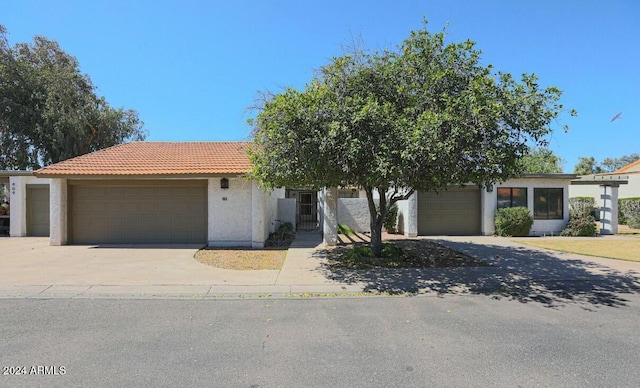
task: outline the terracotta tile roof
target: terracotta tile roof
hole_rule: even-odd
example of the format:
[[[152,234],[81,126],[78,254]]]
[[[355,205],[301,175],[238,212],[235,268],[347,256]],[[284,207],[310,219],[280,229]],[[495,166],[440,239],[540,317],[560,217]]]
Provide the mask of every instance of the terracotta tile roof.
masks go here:
[[[249,172],[251,168],[249,158],[246,152],[249,143],[243,142],[131,142],[110,147],[105,149],[57,163],[35,171],[35,175],[43,177],[68,176],[143,176],[166,175],[237,175]]]
[[[640,173],[640,159],[639,159],[613,172],[613,174],[621,174],[636,173]]]

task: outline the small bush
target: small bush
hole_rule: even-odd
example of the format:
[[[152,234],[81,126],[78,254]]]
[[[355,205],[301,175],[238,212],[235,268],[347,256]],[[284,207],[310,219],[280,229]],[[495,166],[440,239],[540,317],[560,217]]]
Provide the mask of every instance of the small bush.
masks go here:
[[[371,262],[371,260],[374,256],[372,251],[369,245],[354,245],[344,256],[345,260],[352,263],[361,262]],[[391,260],[391,261],[395,260],[403,254],[403,249],[393,243],[384,242],[383,244],[382,259]]]
[[[619,220],[618,220],[620,224],[625,224],[631,228],[636,229],[640,229],[640,198],[625,198],[619,200]]]
[[[495,224],[496,234],[500,236],[528,236],[533,222],[533,218],[526,207],[511,207],[509,208],[502,208],[497,210],[495,216]]]
[[[561,236],[594,236],[596,232],[596,224],[595,219],[592,215],[588,214],[583,214],[582,216],[570,218],[570,219],[565,229],[561,232]]]
[[[287,246],[293,241],[295,237],[295,233],[293,231],[293,224],[287,222],[280,225],[276,231],[272,233],[270,233],[269,237],[265,243],[265,246]]]
[[[569,198],[569,202],[570,218],[577,218],[585,216],[591,216],[596,217],[598,210],[596,207],[595,199],[592,197],[573,197]]]
[[[384,220],[383,225],[385,229],[388,233],[394,233],[396,232],[397,222],[398,208],[396,204],[394,204],[394,205],[390,207],[386,215]]]

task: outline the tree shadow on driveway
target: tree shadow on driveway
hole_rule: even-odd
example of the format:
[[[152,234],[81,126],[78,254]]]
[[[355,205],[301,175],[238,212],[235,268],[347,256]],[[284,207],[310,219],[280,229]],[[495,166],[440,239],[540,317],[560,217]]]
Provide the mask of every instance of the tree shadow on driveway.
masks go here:
[[[434,292],[440,295],[447,294],[466,293],[492,296],[496,298],[507,298],[525,303],[537,302],[549,307],[557,307],[570,303],[578,304],[585,308],[601,306],[621,307],[627,305],[624,294],[640,294],[640,272],[628,272],[624,273],[596,263],[557,256],[551,253],[519,246],[504,246],[442,240],[431,240],[482,260],[492,265],[483,267],[365,270],[333,269],[327,264],[322,265],[323,275],[333,281],[350,284],[362,284],[365,291],[397,293],[419,293]]]

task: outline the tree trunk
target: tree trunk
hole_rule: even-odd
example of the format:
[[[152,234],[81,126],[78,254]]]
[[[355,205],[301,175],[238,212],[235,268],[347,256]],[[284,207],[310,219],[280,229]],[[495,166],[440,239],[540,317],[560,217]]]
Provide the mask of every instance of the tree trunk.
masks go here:
[[[382,240],[382,228],[387,208],[386,199],[383,191],[378,189],[380,196],[380,205],[378,210],[373,199],[373,189],[370,188],[366,190],[370,214],[370,228],[371,230],[370,245],[374,258],[381,258],[383,249]]]
[[[411,189],[403,193],[398,193],[397,188],[387,199],[387,189],[383,188],[375,188],[378,192],[380,200],[379,207],[377,209],[373,197],[373,192],[374,188],[370,187],[365,187],[366,194],[370,213],[370,222],[371,236],[370,247],[374,257],[371,262],[377,263],[381,262],[383,249],[382,238],[382,229],[384,224],[384,220],[390,208],[399,200],[406,200],[413,194],[415,190]]]
[[[372,251],[374,257],[378,258],[382,257],[383,246],[382,241],[382,231],[383,221],[382,223],[383,217],[379,216],[377,220],[371,222],[371,230],[370,247]]]

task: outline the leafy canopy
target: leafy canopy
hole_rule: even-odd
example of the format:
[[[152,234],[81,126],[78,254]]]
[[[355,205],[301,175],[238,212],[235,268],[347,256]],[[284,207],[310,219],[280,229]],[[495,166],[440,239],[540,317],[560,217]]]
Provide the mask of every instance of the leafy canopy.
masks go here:
[[[562,173],[563,169],[562,166],[564,163],[563,159],[554,154],[549,148],[543,147],[532,147],[528,152],[520,161],[521,165],[522,173],[527,174],[547,174]]]
[[[482,186],[516,176],[521,173],[518,161],[529,151],[529,144],[544,144],[546,135],[552,131],[551,124],[561,111],[560,90],[554,87],[540,88],[536,75],[524,74],[519,83],[508,73],[494,72],[492,67],[480,64],[480,53],[471,41],[446,44],[444,31],[433,35],[425,29],[412,32],[397,50],[370,53],[356,52],[335,58],[301,91],[289,88],[264,100],[254,121],[254,145],[251,151],[254,176],[267,187],[298,186],[314,187],[359,186],[366,190],[377,188],[385,192],[392,187],[423,190],[438,190],[450,185],[471,183]]]
[[[407,198],[417,190],[441,190],[450,185],[472,184],[486,186],[521,174],[520,159],[527,154],[530,145],[544,145],[546,135],[552,131],[551,123],[561,113],[560,90],[554,87],[540,88],[536,75],[524,74],[518,83],[509,73],[494,72],[493,67],[481,65],[480,54],[473,42],[445,43],[445,32],[430,34],[425,28],[415,31],[395,50],[372,52],[357,51],[332,59],[302,91],[289,88],[264,100],[254,121],[254,143],[250,150],[254,178],[268,188],[302,186],[312,188],[347,186],[357,186],[366,191],[371,219],[371,245],[373,253],[379,257],[382,253],[381,230],[388,209],[396,202]],[[379,207],[374,204],[374,191],[378,193]]]
[[[4,26],[0,25],[0,169],[33,169],[130,140],[141,140],[145,138],[143,126],[136,111],[110,107],[105,98],[95,95],[95,88],[88,75],[81,73],[76,59],[62,50],[56,42],[40,36],[34,38],[33,44],[19,43],[12,47],[8,43]]]
[[[574,174],[581,175],[585,175],[596,174],[605,172],[603,168],[598,164],[594,157],[580,157],[579,162],[575,165],[574,170]]]

